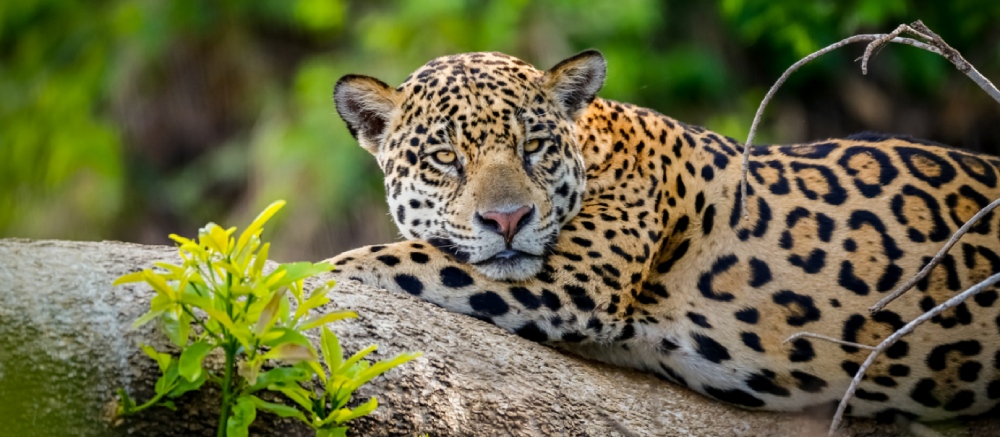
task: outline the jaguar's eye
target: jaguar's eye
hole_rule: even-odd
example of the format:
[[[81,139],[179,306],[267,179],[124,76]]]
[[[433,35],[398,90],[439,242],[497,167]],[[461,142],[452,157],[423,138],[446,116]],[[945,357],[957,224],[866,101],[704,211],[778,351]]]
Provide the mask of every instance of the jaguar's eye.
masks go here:
[[[456,154],[452,151],[447,150],[444,150],[436,152],[431,156],[439,163],[443,165],[454,165],[456,160]]]
[[[529,141],[524,144],[523,149],[524,153],[527,154],[533,153],[540,150],[543,140],[539,139],[534,139]]]

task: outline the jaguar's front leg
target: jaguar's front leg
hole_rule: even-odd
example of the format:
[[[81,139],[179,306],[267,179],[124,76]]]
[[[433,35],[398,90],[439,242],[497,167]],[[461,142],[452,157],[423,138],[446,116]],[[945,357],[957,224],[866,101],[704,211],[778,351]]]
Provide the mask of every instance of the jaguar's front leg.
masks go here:
[[[552,255],[538,275],[523,281],[500,281],[490,279],[468,264],[461,263],[424,241],[407,241],[383,245],[368,246],[343,253],[328,260],[336,266],[334,273],[340,280],[355,280],[374,287],[414,295],[450,310],[483,319],[533,341],[560,344],[570,349],[593,347],[631,339],[635,336],[635,328],[621,319],[618,313],[622,309],[620,299],[600,294],[575,284],[581,277],[563,271],[559,272],[549,265],[560,255]]]
[[[468,265],[459,263],[424,241],[406,241],[391,244],[367,246],[343,253],[327,261],[337,266],[333,274],[340,279],[355,280],[374,287],[414,295],[450,310],[480,318],[534,341],[544,342],[561,338],[563,329],[552,329],[554,320],[557,327],[569,324],[558,321],[564,302],[552,291],[532,292],[526,282],[512,283],[491,280]]]

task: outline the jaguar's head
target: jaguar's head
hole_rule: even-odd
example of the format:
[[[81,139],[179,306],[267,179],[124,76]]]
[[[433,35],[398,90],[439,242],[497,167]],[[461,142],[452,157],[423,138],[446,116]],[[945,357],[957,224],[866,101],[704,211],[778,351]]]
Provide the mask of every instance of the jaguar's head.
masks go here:
[[[538,273],[562,226],[579,212],[587,181],[575,123],[595,97],[606,75],[606,61],[597,51],[585,51],[543,72],[516,58],[498,53],[475,53],[441,57],[422,66],[396,90],[373,77],[346,75],[336,83],[334,94],[337,110],[360,145],[375,156],[385,174],[386,194],[393,218],[404,236],[411,239],[423,239],[493,279],[522,280]]]

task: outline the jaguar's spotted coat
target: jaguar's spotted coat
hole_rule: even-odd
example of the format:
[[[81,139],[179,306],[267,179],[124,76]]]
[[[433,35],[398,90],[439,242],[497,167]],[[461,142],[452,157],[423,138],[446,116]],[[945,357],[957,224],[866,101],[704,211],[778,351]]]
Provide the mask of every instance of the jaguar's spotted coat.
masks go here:
[[[397,90],[366,76],[345,76],[335,86],[336,107],[361,145],[374,154],[383,169],[389,206],[401,231],[410,241],[360,248],[332,258],[343,277],[421,297],[446,308],[481,318],[535,341],[552,344],[598,360],[642,369],[720,400],[748,408],[793,411],[837,403],[868,351],[803,337],[787,344],[783,341],[798,331],[822,332],[854,343],[875,344],[905,323],[968,286],[1000,270],[1000,214],[989,214],[918,287],[873,317],[866,309],[905,278],[914,275],[964,221],[1000,194],[997,177],[1000,160],[911,139],[864,135],[792,146],[759,147],[753,152],[749,180],[749,220],[739,218],[740,143],[640,107],[594,98],[605,77],[605,60],[590,50],[543,71],[500,53],[474,53],[437,58],[415,72]],[[898,414],[926,420],[981,414],[997,406],[1000,396],[1000,315],[997,289],[990,289],[936,318],[890,349],[870,370],[851,404],[851,415],[891,419]]]

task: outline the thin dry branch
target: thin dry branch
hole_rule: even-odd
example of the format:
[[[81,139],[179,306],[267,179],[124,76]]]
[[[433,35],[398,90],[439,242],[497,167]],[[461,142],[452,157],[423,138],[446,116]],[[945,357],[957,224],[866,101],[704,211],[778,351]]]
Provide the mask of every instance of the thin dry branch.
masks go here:
[[[871,350],[875,350],[875,347],[859,343],[851,342],[838,339],[828,336],[816,333],[808,332],[798,332],[788,337],[782,344],[788,343],[800,338],[806,337],[819,339],[838,344],[848,346]]]
[[[776,92],[792,73],[805,64],[824,54],[849,44],[864,41],[870,42],[862,59],[862,72],[867,75],[867,64],[876,49],[890,42],[914,46],[940,55],[954,64],[957,69],[968,76],[1000,104],[1000,91],[954,49],[919,20],[909,25],[901,25],[890,34],[866,34],[853,36],[832,44],[805,57],[788,68],[770,89],[762,101],[756,113],[747,139],[744,145],[742,164],[741,193],[741,206],[743,219],[749,219],[747,187],[747,175],[749,168],[749,158],[754,138],[764,110]],[[905,32],[926,40],[926,42],[897,36]]]
[[[995,284],[1000,282],[1000,272],[956,295],[908,323],[881,342],[869,355],[856,373],[851,383],[841,401],[831,423],[828,435],[834,436],[843,418],[844,413],[866,371],[874,362],[881,353],[893,345],[900,339],[911,332],[921,324],[947,310],[960,304],[970,297]]]
[[[764,109],[779,88],[791,74],[803,65],[824,54],[848,44],[863,41],[870,41],[861,59],[862,74],[867,74],[868,61],[881,48],[890,42],[906,44],[939,54],[948,60],[976,83],[1000,104],[1000,91],[953,48],[919,20],[908,25],[904,24],[887,34],[857,35],[838,42],[811,54],[789,67],[769,90],[756,112],[743,152],[741,187],[743,219],[748,219],[747,175],[749,168],[749,157],[755,135]],[[867,370],[882,353],[918,326],[937,315],[957,305],[986,288],[1000,282],[999,272],[919,316],[891,335],[875,347],[848,342],[816,333],[800,332],[790,337],[785,342],[804,337],[809,337],[871,350],[870,354],[855,374],[851,383],[841,400],[829,429],[829,435],[834,436],[841,423],[847,406],[854,395]],[[959,229],[926,266],[915,276],[870,308],[873,315],[911,288],[928,274],[943,258],[952,247],[984,216],[1000,205],[1000,198],[982,209]],[[925,41],[900,37],[904,32],[913,35]]]
[[[891,293],[880,300],[876,304],[869,308],[869,311],[874,314],[882,310],[890,303],[910,289],[918,282],[928,275],[933,268],[938,265],[952,247],[983,217],[992,211],[1000,205],[1000,199],[997,199],[982,209],[959,228],[942,248],[918,274],[900,286]]]

